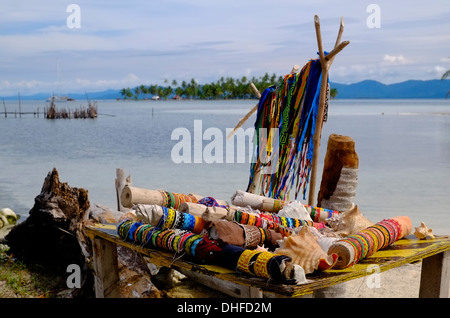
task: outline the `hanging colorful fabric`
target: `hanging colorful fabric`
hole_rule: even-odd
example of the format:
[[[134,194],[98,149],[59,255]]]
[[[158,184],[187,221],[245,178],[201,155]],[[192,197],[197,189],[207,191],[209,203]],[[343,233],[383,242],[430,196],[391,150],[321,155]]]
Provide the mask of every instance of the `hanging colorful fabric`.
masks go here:
[[[254,144],[256,147],[250,170],[248,189],[256,184],[261,193],[271,198],[287,200],[289,196],[290,190],[296,185],[295,198],[297,198],[301,187],[304,187],[303,194],[305,195],[311,167],[313,148],[312,136],[314,136],[320,88],[321,68],[320,61],[316,59],[308,62],[300,72],[286,75],[283,81],[278,87],[272,86],[264,90],[259,101],[255,124]],[[279,141],[272,139],[274,129],[278,131]],[[269,173],[266,169],[271,165]],[[269,163],[267,158],[272,158]]]

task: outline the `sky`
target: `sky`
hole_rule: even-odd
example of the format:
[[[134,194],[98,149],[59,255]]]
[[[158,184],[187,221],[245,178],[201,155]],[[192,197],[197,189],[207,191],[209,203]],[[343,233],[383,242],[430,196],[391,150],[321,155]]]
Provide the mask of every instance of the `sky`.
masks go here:
[[[103,0],[44,0],[40,1],[2,0],[0,4],[0,96],[27,95],[42,92],[62,94],[92,92],[142,85],[163,84],[164,80],[189,81],[193,78],[200,84],[215,81],[222,77],[259,77],[266,73],[280,75],[289,74],[294,64],[303,65],[311,58],[316,58],[318,50],[313,16],[319,16],[324,49],[329,52],[334,46],[342,16],[345,24],[342,40],[350,41],[349,45],[337,55],[330,69],[330,82],[353,83],[365,80],[375,80],[387,84],[413,79],[418,80],[440,79],[443,73],[450,68],[450,2],[446,0],[411,1],[313,0],[279,0],[275,1],[257,0],[129,0],[125,1]]]

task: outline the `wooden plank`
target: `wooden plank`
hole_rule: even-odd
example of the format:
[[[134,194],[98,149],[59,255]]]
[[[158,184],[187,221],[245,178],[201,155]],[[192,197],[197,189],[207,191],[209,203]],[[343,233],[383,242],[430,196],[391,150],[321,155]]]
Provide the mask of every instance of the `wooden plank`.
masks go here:
[[[94,268],[95,274],[95,293],[97,298],[116,298],[120,297],[120,290],[117,259],[117,252],[115,243],[99,237],[95,237],[92,241],[93,245]]]
[[[449,298],[450,265],[450,252],[448,249],[447,251],[425,258],[422,263],[422,270],[421,275],[419,297],[422,298]]]

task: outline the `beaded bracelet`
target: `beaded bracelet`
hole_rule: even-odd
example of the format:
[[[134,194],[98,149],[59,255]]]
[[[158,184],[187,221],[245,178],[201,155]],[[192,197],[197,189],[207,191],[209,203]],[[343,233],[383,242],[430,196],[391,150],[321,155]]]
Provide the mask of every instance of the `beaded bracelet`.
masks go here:
[[[260,244],[258,245],[264,245],[265,241],[266,241],[266,233],[265,229],[262,228],[258,228],[261,234]]]
[[[268,264],[274,255],[275,254],[273,254],[269,252],[261,252],[257,257],[254,266],[254,274],[260,277],[269,278],[270,278],[270,276],[268,270]]]
[[[259,252],[254,250],[251,250],[247,249],[243,251],[239,257],[237,264],[237,269],[241,271],[249,274],[253,274],[250,270],[250,261],[254,255],[255,255],[261,252]]]
[[[378,223],[374,225],[373,224],[372,228],[376,228],[382,236],[382,240],[380,240],[380,243],[383,242],[380,246],[380,249],[382,249],[389,245],[389,233],[387,229],[382,224]]]
[[[174,224],[176,215],[176,211],[173,209],[169,208],[168,210],[168,214],[167,219],[164,224],[163,228],[167,229],[172,228],[173,224]]]
[[[191,247],[191,254],[194,258],[196,255],[195,251],[197,246],[200,242],[202,239],[202,237],[199,238],[199,236],[193,243]]]
[[[248,214],[248,219],[247,224],[250,225],[255,225],[256,223],[256,216],[252,214]]]
[[[195,222],[193,230],[192,230],[193,232],[198,234],[199,233],[203,230],[205,223],[205,222],[202,218],[195,216]]]
[[[177,248],[179,252],[184,251],[186,239],[192,235],[192,233],[191,232],[187,232],[183,234],[182,234],[178,242],[178,246]]]
[[[163,190],[159,190],[160,194],[161,194],[162,200],[161,206],[166,207],[168,206],[168,196],[167,192]]]

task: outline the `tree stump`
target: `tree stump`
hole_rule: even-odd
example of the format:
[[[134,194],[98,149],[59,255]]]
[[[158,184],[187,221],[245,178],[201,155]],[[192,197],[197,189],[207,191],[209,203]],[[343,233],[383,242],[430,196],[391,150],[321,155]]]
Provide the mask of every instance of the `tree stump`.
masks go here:
[[[359,159],[355,149],[355,143],[352,137],[335,134],[331,134],[328,141],[327,150],[325,157],[320,190],[318,194],[318,206],[324,208],[330,209],[342,212],[347,210],[353,207],[356,194],[356,189],[358,181],[358,173]]]
[[[5,238],[10,248],[11,253],[27,262],[38,263],[64,272],[69,264],[78,264],[81,268],[85,261],[81,244],[84,240],[82,230],[82,225],[90,205],[87,190],[80,188],[72,188],[68,184],[59,181],[58,171],[54,168],[47,176],[44,181],[41,192],[35,199],[35,203],[26,220],[15,226]]]

